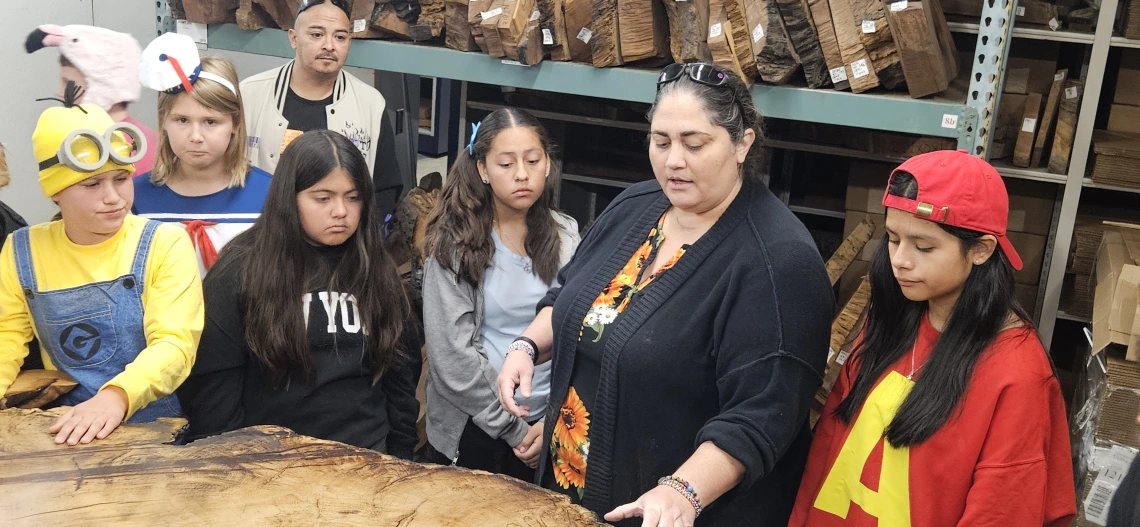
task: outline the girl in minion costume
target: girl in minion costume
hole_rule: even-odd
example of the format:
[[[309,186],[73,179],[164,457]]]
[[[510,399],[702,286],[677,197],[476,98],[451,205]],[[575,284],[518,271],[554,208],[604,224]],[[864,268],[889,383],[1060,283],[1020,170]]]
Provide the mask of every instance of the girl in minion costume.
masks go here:
[[[64,106],[47,109],[41,116],[32,137],[42,192],[59,206],[63,219],[24,228],[11,234],[0,252],[0,394],[8,389],[29,352],[28,343],[37,336],[45,368],[65,371],[79,384],[56,403],[72,407],[49,428],[57,444],[75,445],[106,437],[123,422],[144,422],[182,414],[174,391],[190,373],[203,324],[202,292],[194,249],[184,230],[129,214],[133,202],[132,165],[145,154],[145,139],[134,125],[114,122],[103,109],[93,104],[73,105],[73,89]]]

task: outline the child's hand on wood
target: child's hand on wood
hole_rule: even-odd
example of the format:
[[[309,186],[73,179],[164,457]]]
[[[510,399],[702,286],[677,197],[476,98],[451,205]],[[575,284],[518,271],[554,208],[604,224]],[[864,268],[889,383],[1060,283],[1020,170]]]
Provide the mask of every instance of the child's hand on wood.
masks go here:
[[[93,398],[75,406],[58,419],[49,429],[49,433],[57,435],[54,440],[56,444],[66,443],[72,446],[81,443],[86,445],[94,439],[102,439],[106,437],[121,424],[125,417],[128,406],[126,392],[115,386],[109,386],[99,391]]]

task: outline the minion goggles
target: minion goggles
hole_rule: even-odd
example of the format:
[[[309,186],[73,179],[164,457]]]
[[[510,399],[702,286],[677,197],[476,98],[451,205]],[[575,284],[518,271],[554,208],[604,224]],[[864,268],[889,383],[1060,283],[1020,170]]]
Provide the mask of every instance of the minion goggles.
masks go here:
[[[111,160],[120,165],[134,164],[143,158],[147,147],[145,137],[139,128],[129,123],[121,122],[113,125],[101,135],[91,130],[76,130],[67,135],[61,144],[56,155],[39,163],[39,170],[42,171],[61,164],[74,171],[87,173],[96,171]]]

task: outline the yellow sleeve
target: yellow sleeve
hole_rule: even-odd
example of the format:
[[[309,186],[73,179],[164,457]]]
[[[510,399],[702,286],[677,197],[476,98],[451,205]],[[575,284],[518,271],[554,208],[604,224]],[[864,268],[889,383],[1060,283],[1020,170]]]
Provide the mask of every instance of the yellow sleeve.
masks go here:
[[[145,288],[142,296],[144,329],[148,345],[123,371],[104,385],[120,387],[128,396],[127,418],[150,403],[173,393],[189,375],[194,362],[204,322],[203,294],[196,256],[189,238],[183,230],[171,225],[162,225],[156,231],[146,267]]]
[[[13,247],[12,235],[9,236],[0,252],[0,394],[5,393],[15,379],[29,351],[28,344],[33,339],[33,320],[17,276]]]

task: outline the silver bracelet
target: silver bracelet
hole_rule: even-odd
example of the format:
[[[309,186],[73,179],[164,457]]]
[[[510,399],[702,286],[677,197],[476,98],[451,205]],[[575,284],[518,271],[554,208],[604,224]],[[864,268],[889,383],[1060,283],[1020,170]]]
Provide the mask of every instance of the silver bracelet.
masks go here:
[[[506,351],[506,355],[513,351],[525,351],[534,363],[536,362],[537,356],[537,351],[532,343],[527,339],[520,337],[512,342],[508,347]]]

